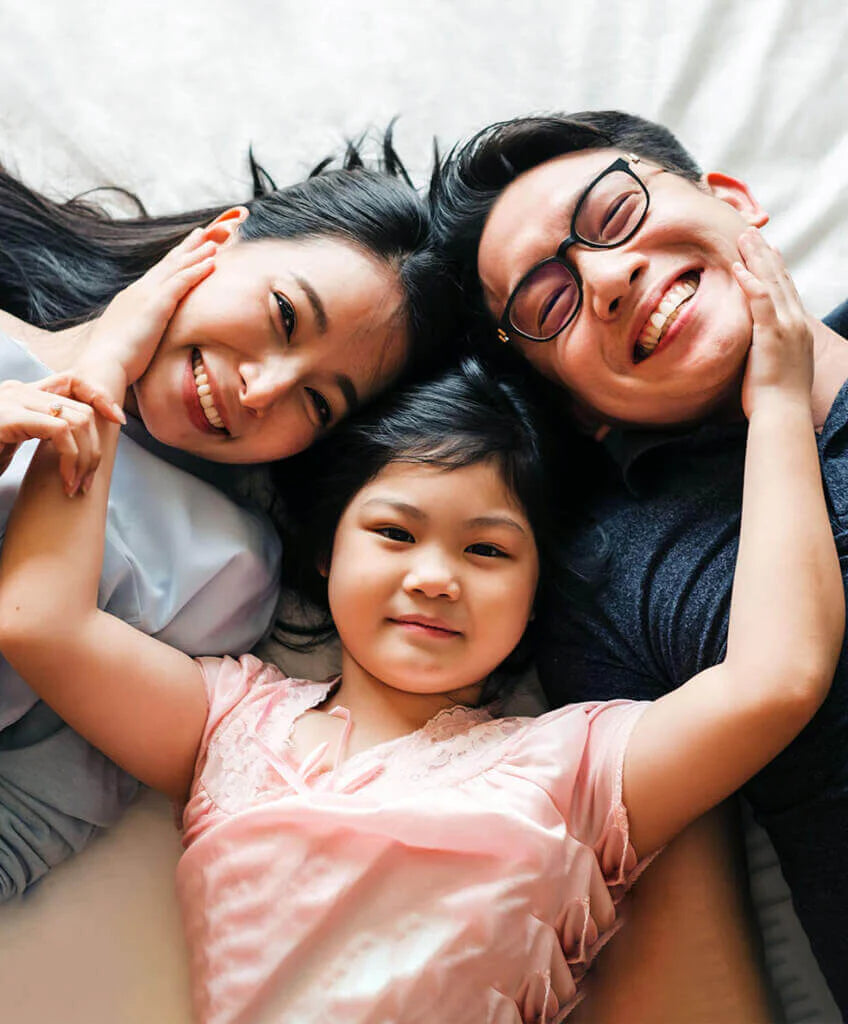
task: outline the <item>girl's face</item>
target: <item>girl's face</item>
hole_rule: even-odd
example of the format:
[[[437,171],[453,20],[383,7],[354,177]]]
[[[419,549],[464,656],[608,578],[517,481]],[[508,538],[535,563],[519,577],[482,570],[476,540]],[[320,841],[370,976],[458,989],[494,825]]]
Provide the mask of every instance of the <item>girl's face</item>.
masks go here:
[[[407,357],[408,344],[403,320],[401,287],[392,271],[354,246],[332,239],[236,241],[234,236],[219,248],[213,273],[194,288],[179,305],[147,371],[133,386],[138,410],[149,432],[160,441],[210,460],[231,463],[259,463],[286,457],[305,449],[326,430],[397,377]]]
[[[353,665],[391,688],[415,694],[452,694],[478,685],[518,644],[531,613],[539,572],[537,549],[530,524],[493,461],[451,470],[432,465],[397,462],[388,465],[354,497],[344,512],[336,530],[329,571],[329,602],[343,648],[343,677]]]

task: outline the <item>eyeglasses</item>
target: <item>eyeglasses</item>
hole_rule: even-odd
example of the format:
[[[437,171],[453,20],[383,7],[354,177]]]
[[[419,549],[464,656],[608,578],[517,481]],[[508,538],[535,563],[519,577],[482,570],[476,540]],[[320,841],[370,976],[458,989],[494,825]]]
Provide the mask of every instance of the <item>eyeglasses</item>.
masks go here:
[[[506,344],[511,334],[536,342],[547,342],[562,332],[576,317],[582,304],[582,283],[578,271],[566,258],[567,251],[573,244],[595,249],[615,248],[627,242],[641,227],[649,209],[649,195],[646,187],[629,165],[640,161],[638,156],[629,153],[627,158],[618,158],[592,181],[579,198],[572,217],[569,236],[559,245],[555,255],[538,262],[522,277],[510,295],[497,329],[498,337]]]

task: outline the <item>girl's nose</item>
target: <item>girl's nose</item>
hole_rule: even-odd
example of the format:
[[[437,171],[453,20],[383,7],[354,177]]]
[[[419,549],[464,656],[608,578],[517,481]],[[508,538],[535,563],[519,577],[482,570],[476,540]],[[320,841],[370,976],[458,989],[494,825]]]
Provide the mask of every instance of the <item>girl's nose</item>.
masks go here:
[[[418,560],[407,574],[404,580],[404,589],[409,593],[418,593],[430,598],[443,598],[454,601],[460,597],[460,584],[449,564],[446,560],[430,556]]]

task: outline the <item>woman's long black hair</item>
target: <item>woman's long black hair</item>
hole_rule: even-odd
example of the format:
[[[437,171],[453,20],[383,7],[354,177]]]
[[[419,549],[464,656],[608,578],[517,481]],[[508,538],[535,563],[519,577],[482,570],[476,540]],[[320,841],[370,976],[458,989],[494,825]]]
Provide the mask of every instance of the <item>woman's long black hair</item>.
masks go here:
[[[442,467],[447,471],[484,462],[494,463],[531,524],[539,553],[540,579],[536,597],[537,613],[546,605],[550,584],[556,577],[557,551],[553,541],[552,452],[537,409],[520,381],[492,373],[473,356],[440,376],[386,397],[365,413],[343,424],[337,431],[311,449],[275,467],[287,498],[287,535],[284,539],[284,578],[288,587],[320,614],[309,625],[281,620],[278,639],[296,649],[312,646],[332,635],[326,580],[317,567],[328,564],[337,525],[353,496],[391,462],[410,462]],[[531,620],[519,646],[485,684],[482,700],[488,701],[503,693],[533,658],[534,624]]]
[[[334,169],[324,160],[305,181],[279,189],[249,153],[254,196],[243,203],[251,214],[239,227],[240,239],[330,237],[351,243],[390,267],[398,275],[404,295],[404,311],[410,346],[409,372],[437,362],[442,341],[449,338],[458,294],[432,244],[428,208],[416,193],[393,146],[391,125],[383,137],[382,158],[374,169],[365,167],[357,144],[349,143],[341,167]],[[137,216],[114,219],[92,201],[93,193],[58,203],[34,192],[0,167],[0,308],[28,322],[52,330],[91,319],[123,288],[132,283],[196,227],[203,227],[234,203],[163,216],[150,216],[133,193],[123,193],[136,205]]]

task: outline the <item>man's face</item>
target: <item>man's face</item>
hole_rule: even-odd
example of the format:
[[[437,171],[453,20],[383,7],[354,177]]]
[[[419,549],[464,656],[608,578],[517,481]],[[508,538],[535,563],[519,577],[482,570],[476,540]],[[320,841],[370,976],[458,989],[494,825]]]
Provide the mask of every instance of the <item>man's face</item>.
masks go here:
[[[577,317],[553,340],[541,344],[519,338],[512,340],[538,371],[566,386],[578,403],[605,422],[638,425],[669,425],[698,420],[737,395],[753,328],[748,306],[730,268],[740,257],[736,240],[748,225],[762,226],[768,218],[741,183],[721,175],[708,175],[702,186],[643,161],[631,165],[650,193],[650,206],[642,226],[628,242],[614,249],[592,250],[575,244],[566,255],[582,279],[583,301]],[[534,264],[552,255],[569,234],[575,205],[585,189],[621,153],[607,149],[574,153],[550,161],[520,176],[499,197],[486,221],[478,252],[478,269],[488,308],[499,319],[515,285]],[[652,315],[660,330],[659,342],[645,358],[645,339],[650,337]],[[694,293],[679,304],[695,284]]]

